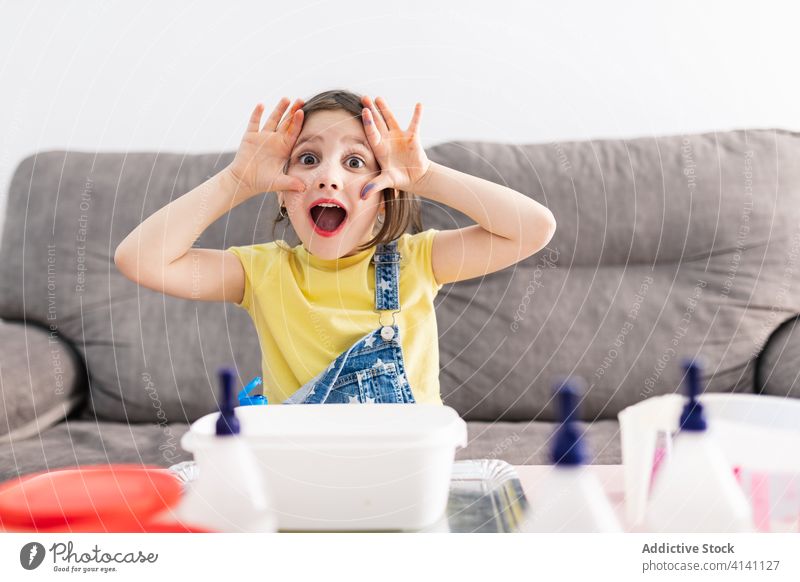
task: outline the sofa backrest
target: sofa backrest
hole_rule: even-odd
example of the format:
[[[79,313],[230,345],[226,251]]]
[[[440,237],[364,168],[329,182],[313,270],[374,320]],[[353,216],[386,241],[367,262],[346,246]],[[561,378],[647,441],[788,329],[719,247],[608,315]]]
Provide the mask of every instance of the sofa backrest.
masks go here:
[[[555,416],[551,395],[554,379],[567,374],[583,375],[589,388],[580,405],[583,419],[613,418],[621,408],[652,395],[676,391],[681,382],[680,356],[701,354],[707,362],[709,391],[752,391],[752,361],[771,330],[800,307],[793,286],[800,224],[800,136],[781,130],[757,130],[683,136],[528,145],[452,142],[428,148],[431,160],[514,188],[551,208],[559,225],[546,249],[508,269],[480,278],[444,286],[436,300],[440,339],[441,388],[445,402],[473,420],[552,420]],[[191,155],[143,153],[128,154],[51,151],[23,159],[12,179],[0,258],[0,318],[32,320],[55,329],[84,355],[91,380],[89,405],[98,418],[134,422],[188,422],[216,408],[216,367],[224,363],[235,363],[244,382],[261,372],[258,343],[250,318],[236,306],[174,299],[142,288],[124,278],[112,263],[116,245],[147,216],[229,164],[233,153]],[[277,210],[274,195],[252,199],[212,225],[196,244],[213,248],[271,240],[271,220]],[[455,210],[422,200],[424,228],[450,229],[473,223]],[[294,233],[278,230],[277,237],[296,242]]]
[[[33,320],[57,329],[61,337],[71,341],[87,362],[90,396],[87,404],[99,419],[135,422],[187,422],[215,410],[217,398],[216,366],[234,363],[245,382],[260,372],[260,355],[254,329],[246,312],[231,304],[194,302],[171,297],[143,288],[125,278],[114,265],[113,257],[117,244],[150,214],[186,192],[229,163],[232,155],[127,154],[51,151],[23,159],[12,179],[0,261],[0,318]],[[256,229],[268,230],[262,202],[271,202],[273,197],[262,197],[249,201],[215,223],[199,238],[198,246],[216,247],[252,242]]]
[[[551,390],[561,376],[572,374],[584,377],[588,391],[579,404],[582,419],[615,418],[620,410],[650,396],[682,390],[682,357],[700,355],[704,360],[706,389],[713,392],[753,391],[753,361],[769,334],[786,318],[800,311],[800,134],[781,130],[746,130],[692,135],[525,145],[460,142],[439,145],[428,151],[431,159],[458,170],[509,186],[541,202],[554,213],[558,227],[547,248],[514,266],[488,276],[443,287],[438,297],[441,379],[445,401],[470,419],[551,420],[557,418]],[[443,229],[467,226],[473,222],[459,213],[428,201],[424,204],[426,226]]]

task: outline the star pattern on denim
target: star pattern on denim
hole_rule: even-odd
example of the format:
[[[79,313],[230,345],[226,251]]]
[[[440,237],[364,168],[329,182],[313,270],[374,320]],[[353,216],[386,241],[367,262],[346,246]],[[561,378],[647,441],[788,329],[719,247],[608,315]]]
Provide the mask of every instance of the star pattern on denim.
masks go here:
[[[371,348],[373,345],[375,341],[375,337],[371,334],[364,342],[364,346]]]
[[[382,279],[380,283],[379,284],[380,289],[383,291],[388,291],[391,287],[391,285],[389,281]]]
[[[348,396],[349,400],[348,404],[356,404],[360,403],[359,400],[358,396]]]
[[[372,367],[375,368],[379,368],[384,366],[384,363],[379,357],[375,363],[374,363]]]
[[[375,398],[373,397],[368,397],[370,396],[366,397],[366,402],[364,403],[370,404],[374,404],[375,402]]]

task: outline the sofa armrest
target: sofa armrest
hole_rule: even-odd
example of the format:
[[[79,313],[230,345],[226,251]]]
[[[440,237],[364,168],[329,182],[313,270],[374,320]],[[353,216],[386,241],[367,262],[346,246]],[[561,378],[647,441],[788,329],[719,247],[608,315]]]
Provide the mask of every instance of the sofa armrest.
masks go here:
[[[0,414],[0,443],[6,443],[34,436],[43,430],[61,421],[80,404],[87,393],[85,368],[74,350],[54,333],[35,325],[0,320]]]
[[[755,392],[770,395],[800,398],[800,314],[783,322],[771,333],[756,361],[755,368]]]

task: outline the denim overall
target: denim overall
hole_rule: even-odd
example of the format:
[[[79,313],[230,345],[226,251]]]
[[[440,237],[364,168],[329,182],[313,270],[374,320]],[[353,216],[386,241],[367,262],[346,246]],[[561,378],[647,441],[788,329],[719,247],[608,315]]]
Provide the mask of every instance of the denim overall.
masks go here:
[[[361,338],[339,356],[322,372],[310,380],[283,402],[287,404],[356,403],[415,403],[408,383],[399,334],[399,328],[395,321],[395,314],[400,312],[399,297],[399,265],[401,256],[397,251],[397,239],[388,243],[378,245],[372,259],[375,266],[375,310],[378,315],[379,327]],[[382,310],[392,310],[392,326],[384,326],[381,322]]]

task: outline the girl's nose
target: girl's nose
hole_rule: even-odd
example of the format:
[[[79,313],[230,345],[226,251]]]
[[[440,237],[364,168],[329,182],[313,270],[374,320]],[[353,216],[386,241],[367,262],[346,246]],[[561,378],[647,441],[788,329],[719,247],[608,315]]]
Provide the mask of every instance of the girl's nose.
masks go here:
[[[342,178],[334,171],[330,172],[325,172],[317,176],[316,181],[319,189],[324,190],[328,189],[336,191],[343,190],[343,185]]]
[[[336,191],[342,191],[344,186],[343,181],[344,177],[340,169],[335,166],[335,164],[321,164],[315,177],[314,183],[316,183],[319,190],[324,190],[328,189]]]

